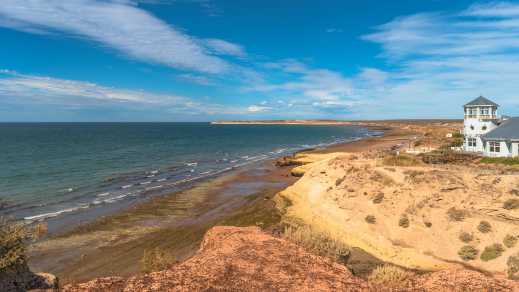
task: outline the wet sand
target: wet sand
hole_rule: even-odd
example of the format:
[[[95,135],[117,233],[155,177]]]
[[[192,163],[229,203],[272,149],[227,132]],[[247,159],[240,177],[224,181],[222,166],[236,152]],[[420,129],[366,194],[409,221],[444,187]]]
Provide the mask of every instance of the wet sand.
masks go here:
[[[276,168],[272,160],[242,169],[198,184],[187,190],[155,198],[109,216],[104,217],[33,245],[30,250],[29,264],[33,270],[49,272],[58,276],[62,283],[67,283],[86,280],[96,277],[115,275],[124,276],[140,272],[140,261],[145,251],[158,247],[172,252],[179,261],[191,256],[196,251],[203,236],[208,229],[216,225],[229,225],[242,226],[257,225],[265,229],[279,222],[279,215],[270,197],[297,180],[289,175],[289,168]]]
[[[29,260],[32,270],[53,273],[59,277],[62,284],[83,281],[98,277],[104,277],[113,275],[126,276],[140,272],[141,268],[140,261],[145,250],[159,248],[170,251],[179,262],[193,255],[206,231],[216,225],[250,226],[255,225],[268,230],[276,227],[282,218],[271,199],[277,193],[294,183],[298,179],[290,176],[291,167],[275,167],[273,160],[241,169],[196,185],[189,189],[176,193],[154,198],[147,202],[140,203],[128,209],[76,228],[68,232],[35,244],[31,247]],[[312,152],[355,152],[373,149],[387,148],[409,142],[413,134],[408,131],[380,127],[377,129],[386,131],[385,135],[337,145],[322,149],[312,150]]]

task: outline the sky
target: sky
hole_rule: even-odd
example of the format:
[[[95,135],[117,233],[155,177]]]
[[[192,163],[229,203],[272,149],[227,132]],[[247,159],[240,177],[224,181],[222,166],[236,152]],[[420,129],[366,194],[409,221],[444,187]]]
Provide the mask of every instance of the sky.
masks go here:
[[[366,0],[362,1],[330,0],[251,0],[245,1],[193,0],[0,0],[0,121],[195,121],[281,119],[336,119],[463,118],[462,105],[482,94],[501,105],[500,113],[519,116],[519,2],[428,0]]]

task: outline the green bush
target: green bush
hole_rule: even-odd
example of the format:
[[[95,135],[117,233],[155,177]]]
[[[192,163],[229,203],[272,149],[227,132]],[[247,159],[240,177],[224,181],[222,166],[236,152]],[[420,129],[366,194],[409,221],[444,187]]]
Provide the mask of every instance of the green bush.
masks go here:
[[[481,252],[480,259],[483,261],[489,261],[498,258],[503,253],[504,249],[504,247],[500,244],[497,243],[486,247],[485,248],[482,253]]]
[[[513,198],[515,199],[510,199],[506,200],[503,204],[503,208],[509,210],[511,210],[519,208],[519,199],[517,199]]]
[[[464,210],[457,209],[454,207],[450,207],[452,208],[448,209],[447,214],[449,218],[450,221],[462,221],[465,219],[466,213]]]
[[[492,164],[502,164],[511,166],[518,165],[519,165],[519,158],[515,158],[497,157],[485,157],[480,160],[481,163]]]
[[[473,235],[469,233],[465,232],[461,232],[463,233],[460,233],[459,237],[460,241],[467,243],[472,241],[473,239]]]
[[[478,254],[478,250],[472,246],[468,245],[464,246],[458,251],[458,254],[462,260],[467,261],[476,259]]]
[[[365,221],[370,224],[374,224],[376,223],[376,219],[375,216],[371,215],[367,215],[365,218]]]
[[[518,238],[514,236],[507,234],[503,240],[503,244],[508,248],[513,248],[516,244],[518,240]]]
[[[404,214],[400,217],[399,222],[399,226],[403,228],[408,228],[410,224],[410,222],[407,216],[407,215]]]
[[[492,229],[492,228],[489,222],[485,221],[481,221],[477,228],[482,233],[487,233],[491,231]]]
[[[29,228],[25,224],[13,222],[0,217],[0,273],[7,268],[17,265],[26,263],[26,242],[32,238]]]
[[[507,273],[509,278],[513,280],[519,280],[519,253],[517,254],[509,257],[507,261]]]

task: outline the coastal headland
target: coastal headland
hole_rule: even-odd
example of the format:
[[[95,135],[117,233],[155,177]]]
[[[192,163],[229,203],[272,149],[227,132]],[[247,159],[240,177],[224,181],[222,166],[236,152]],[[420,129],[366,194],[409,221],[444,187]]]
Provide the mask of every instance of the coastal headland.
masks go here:
[[[505,279],[515,277],[517,272],[514,260],[517,253],[519,203],[514,205],[518,190],[519,169],[498,164],[485,164],[476,156],[452,153],[449,149],[458,142],[459,121],[403,121],[344,122],[353,125],[371,127],[384,131],[384,135],[318,149],[309,150],[253,168],[245,169],[202,183],[182,192],[157,198],[68,232],[37,243],[31,246],[31,269],[57,274],[68,291],[87,291],[109,287],[131,291],[146,291],[152,284],[165,290],[202,289],[213,287],[292,288],[357,291],[379,291],[384,283],[380,266],[402,277],[394,291],[432,291],[460,287],[499,291],[519,290],[516,282]],[[149,274],[143,268],[143,254],[159,249],[175,258],[164,271]],[[274,280],[289,269],[301,278],[309,277],[307,266],[319,267],[321,281],[310,284],[306,282]],[[263,258],[268,269],[259,271],[257,265]],[[271,258],[267,253],[275,246],[277,256]],[[221,273],[205,272],[204,267],[210,266]],[[290,258],[296,256],[304,258],[303,262]],[[97,279],[84,284],[74,284],[93,279]],[[256,229],[239,228],[253,225]],[[214,226],[236,226],[226,228]]]

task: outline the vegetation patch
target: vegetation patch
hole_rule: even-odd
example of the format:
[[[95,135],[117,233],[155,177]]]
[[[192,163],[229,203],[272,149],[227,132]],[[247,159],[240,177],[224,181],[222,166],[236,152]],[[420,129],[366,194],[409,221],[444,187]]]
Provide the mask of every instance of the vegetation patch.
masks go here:
[[[512,248],[517,244],[518,238],[516,236],[508,235],[510,234],[506,235],[504,239],[503,240],[503,244],[508,248]]]
[[[323,232],[317,231],[310,227],[306,226],[301,226],[297,227],[289,226],[284,229],[283,237],[296,244],[303,247],[306,250],[312,253],[329,258],[341,264],[346,264],[350,255],[350,247],[338,240]]]
[[[513,280],[519,280],[519,253],[509,257],[507,261],[507,273],[509,278]]]
[[[470,154],[466,154],[458,152],[452,151],[453,150],[443,148],[443,149],[438,150],[427,153],[421,154],[422,162],[429,164],[443,164],[458,163],[462,163],[471,162],[476,159],[477,156]]]
[[[146,273],[164,270],[169,268],[178,261],[176,259],[171,253],[157,247],[151,250],[145,250],[143,256],[141,260],[141,270]]]
[[[510,199],[506,200],[503,204],[503,208],[509,210],[511,210],[519,208],[519,199],[517,199],[513,198],[515,199]]]
[[[476,259],[478,254],[478,250],[475,247],[468,245],[464,246],[458,251],[458,254],[463,261],[468,261]]]
[[[481,221],[477,228],[482,233],[487,233],[492,231],[492,228],[489,222],[487,221]]]
[[[456,209],[455,207],[450,207],[452,208],[448,209],[447,214],[448,216],[450,221],[462,221],[464,220],[466,216],[466,212],[465,211],[460,209]]]
[[[404,214],[400,217],[398,225],[403,228],[408,228],[410,224],[410,222],[408,216],[405,214]]]
[[[480,259],[483,261],[489,261],[497,258],[503,254],[504,248],[501,244],[496,243],[496,244],[491,245],[486,247],[485,248],[481,254]]]
[[[368,278],[369,282],[375,283],[381,286],[396,290],[405,289],[409,286],[411,280],[415,275],[414,273],[405,270],[399,267],[391,265],[382,265],[384,266],[379,266],[372,271]]]
[[[0,274],[7,269],[19,265],[26,265],[26,246],[29,241],[37,238],[45,233],[47,228],[43,229],[43,225],[38,224],[31,227],[22,223],[10,221],[4,218],[0,217]]]
[[[421,162],[413,156],[399,154],[401,155],[392,155],[386,156],[383,160],[383,164],[387,166],[404,166],[402,167],[411,166],[416,166],[421,164]]]
[[[461,232],[459,236],[460,241],[464,242],[465,243],[471,242],[473,239],[473,235],[471,233],[465,232]]]
[[[376,222],[376,217],[372,215],[368,215],[365,217],[365,221],[370,224],[375,224]]]
[[[480,160],[481,163],[490,164],[500,164],[512,166],[516,166],[519,165],[519,158],[495,157],[485,157]]]
[[[380,193],[377,193],[374,197],[372,201],[375,204],[379,204],[383,201],[384,197],[384,193],[382,192],[378,192]]]

